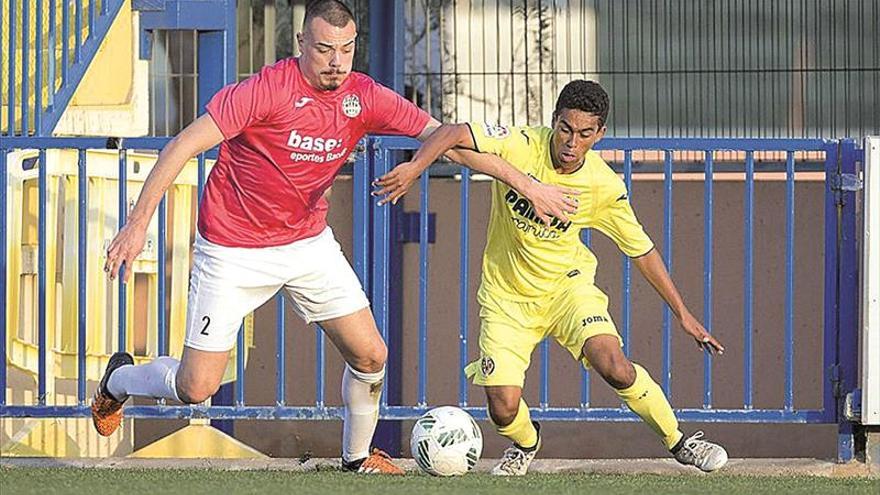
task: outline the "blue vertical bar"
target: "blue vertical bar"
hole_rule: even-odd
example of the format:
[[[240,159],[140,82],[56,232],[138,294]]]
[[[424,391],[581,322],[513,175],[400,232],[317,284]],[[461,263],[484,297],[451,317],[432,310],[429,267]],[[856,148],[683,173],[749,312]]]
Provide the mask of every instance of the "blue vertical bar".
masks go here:
[[[46,203],[48,198],[47,190],[48,174],[45,149],[40,149],[39,153],[38,176],[38,195],[39,201],[38,210],[39,214],[38,225],[38,357],[38,405],[46,405],[47,374],[46,363],[48,340],[47,342],[46,306],[47,268],[46,264],[47,248],[47,207]]]
[[[29,114],[28,110],[30,77],[29,72],[29,54],[30,50],[29,43],[30,7],[28,1],[22,1],[22,21],[21,25],[22,29],[21,37],[22,43],[21,103],[21,135],[29,135]]]
[[[69,1],[71,0],[65,0],[62,4],[62,50],[61,63],[62,87],[67,84],[69,71],[69,39],[70,35],[69,28],[70,20],[69,7],[70,9]],[[50,92],[54,94],[54,91]]]
[[[34,92],[35,100],[34,115],[35,129],[34,131],[37,136],[42,135],[42,71],[43,59],[42,55],[43,49],[43,37],[42,33],[43,17],[42,0],[37,0],[35,12],[35,77]]]
[[[753,405],[753,282],[753,229],[754,207],[754,160],[753,151],[746,151],[745,203],[744,238],[745,249],[744,256],[744,349],[743,353],[744,365],[744,393],[743,404],[745,409],[751,409]]]
[[[78,150],[78,276],[78,317],[77,358],[78,376],[77,396],[79,404],[84,404],[86,395],[86,354],[87,350],[86,341],[87,305],[87,279],[88,251],[87,215],[88,211],[88,181],[86,165],[86,150]]]
[[[630,339],[631,317],[630,302],[631,304],[631,259],[624,254],[622,257],[622,271],[623,275],[622,292],[622,318],[624,349],[624,353],[628,358],[630,355]],[[624,179],[627,193],[631,198],[632,180],[632,150],[624,150]]]
[[[839,241],[838,271],[839,282],[838,305],[838,352],[839,378],[838,399],[842,405],[847,395],[858,387],[859,337],[859,307],[858,303],[860,292],[858,271],[861,258],[857,250],[861,233],[859,228],[857,207],[857,193],[853,191],[840,191],[837,204],[839,219]],[[857,162],[864,159],[852,139],[840,139],[839,174],[858,174]],[[844,418],[838,418],[838,460],[842,462],[852,460],[855,452],[854,443],[853,424]]]
[[[283,406],[285,403],[286,386],[285,379],[286,374],[285,363],[285,301],[283,293],[279,292],[276,297],[276,406]]]
[[[424,407],[427,403],[426,397],[427,379],[427,329],[428,305],[427,301],[428,293],[428,247],[429,195],[430,173],[427,169],[420,178],[420,215],[419,256],[419,315],[418,380],[418,404]]]
[[[101,0],[101,14],[102,16],[107,14],[108,12],[108,6],[109,0]]]
[[[236,394],[235,403],[236,407],[243,407],[245,403],[245,349],[244,326],[242,325],[239,329],[236,345],[236,385],[235,390]]]
[[[51,109],[54,105],[55,81],[57,59],[56,42],[57,37],[56,18],[56,1],[49,1],[49,7],[48,30],[47,45],[49,56],[47,71],[47,100],[46,105],[47,109]],[[44,133],[51,134],[51,128]]]
[[[673,273],[672,259],[673,243],[672,239],[673,223],[673,151],[665,150],[664,155],[664,192],[663,241],[664,250],[663,255],[665,265],[670,275]],[[671,312],[668,305],[663,304],[662,315],[662,386],[665,394],[668,399],[672,398],[671,383],[672,349],[671,320]]]
[[[158,294],[157,325],[157,354],[162,356],[167,355],[167,331],[166,308],[166,273],[167,211],[166,207],[167,197],[164,193],[158,207],[158,216],[157,221],[158,225],[157,248],[157,290]]]
[[[323,330],[319,325],[316,325],[316,407],[323,408],[325,403],[325,338]]]
[[[198,202],[200,206],[201,200],[203,195],[206,181],[206,167],[205,154],[201,153],[197,155],[197,188]]]
[[[88,11],[88,35],[87,40],[93,38],[95,34],[95,6],[96,0],[89,0]]]
[[[360,280],[365,292],[370,294],[370,281],[368,264],[369,248],[369,218],[371,198],[370,190],[372,181],[370,159],[372,155],[371,150],[372,144],[369,138],[364,138],[361,142],[365,151],[356,154],[356,160],[353,171],[353,189],[352,193],[353,205],[353,267]]]
[[[123,228],[127,220],[128,207],[127,204],[127,151],[121,148],[118,153],[118,173],[119,177],[118,186],[118,227],[120,231]],[[126,318],[127,312],[126,289],[124,281],[124,277],[132,268],[129,266],[122,266],[119,272],[118,285],[118,304],[119,310],[118,333],[118,351],[124,352],[127,348],[126,344]]]
[[[833,179],[838,172],[838,143],[831,141],[826,145],[825,154],[825,207],[824,230],[825,241],[824,250],[824,294],[823,367],[824,371],[823,398],[823,407],[824,419],[831,424],[838,421],[836,389],[839,382],[838,343],[839,323],[838,319],[839,309],[839,284],[838,275],[839,251],[838,238],[840,225],[838,215],[839,192],[833,189]]]
[[[0,2],[0,45],[3,41],[4,31],[6,27],[2,21],[5,17],[5,11],[9,8],[7,4],[12,2]],[[4,53],[0,50],[0,68],[6,67],[4,57]],[[2,122],[0,122],[0,136],[5,135],[13,135],[12,129],[9,129],[5,134],[2,129]],[[7,49],[8,54],[14,56],[15,52],[13,46],[8,46]],[[0,95],[0,104],[2,104],[2,97],[8,97],[8,93],[11,93],[11,87],[6,95]],[[9,25],[13,24],[14,21],[10,18]],[[2,81],[0,81],[0,91],[2,91]],[[2,76],[2,69],[0,69],[0,76]]]
[[[75,0],[75,14],[74,27],[75,31],[74,48],[74,63],[78,63],[81,61],[82,53],[82,42],[83,20],[83,9],[82,0]]]
[[[469,307],[469,216],[470,178],[471,172],[469,168],[461,167],[460,223],[460,259],[459,304],[460,308],[459,359],[459,406],[464,407],[468,404],[468,385],[464,369],[468,362]]]
[[[539,399],[540,407],[543,409],[547,408],[549,404],[549,363],[550,359],[549,352],[549,340],[546,339],[541,342],[541,378],[539,392]]]
[[[712,272],[713,258],[712,254],[713,244],[713,167],[713,156],[711,151],[705,152],[704,225],[704,323],[706,330],[711,332],[712,324]],[[712,400],[712,364],[710,352],[704,351],[704,389],[703,408],[711,408]]]
[[[794,155],[792,151],[788,151],[786,165],[786,260],[785,267],[786,273],[785,316],[785,386],[784,409],[788,411],[793,410],[793,337],[794,265],[794,211],[795,207],[794,200]]]
[[[590,375],[589,373],[582,363],[581,370],[581,390],[580,407],[583,409],[589,408],[590,404]],[[589,249],[591,245],[591,229],[583,229],[580,234],[582,243]]]
[[[389,272],[387,260],[390,240],[390,207],[378,207],[374,201],[372,205],[373,220],[372,245],[373,260],[377,260],[372,265],[373,272],[372,279],[372,306],[376,322],[384,341],[388,343],[389,310],[388,293]],[[379,139],[375,139],[373,143],[373,173],[377,178],[388,172],[389,168],[390,153],[383,148]],[[382,411],[388,404],[387,392],[383,390],[380,406]],[[399,370],[387,369],[386,375],[399,372]],[[389,348],[389,354],[398,350]]]
[[[8,262],[7,239],[7,210],[8,182],[7,149],[0,148],[0,356],[4,356],[4,361],[0,369],[0,405],[5,405],[6,399],[7,368],[5,361],[7,354],[6,348],[7,338],[7,276]]]
[[[8,33],[9,63],[7,78],[8,91],[7,112],[8,130],[7,135],[15,135],[15,101],[16,61],[15,53],[17,52],[16,45],[16,22],[15,22],[17,2],[13,1],[8,3],[9,9],[9,24]]]

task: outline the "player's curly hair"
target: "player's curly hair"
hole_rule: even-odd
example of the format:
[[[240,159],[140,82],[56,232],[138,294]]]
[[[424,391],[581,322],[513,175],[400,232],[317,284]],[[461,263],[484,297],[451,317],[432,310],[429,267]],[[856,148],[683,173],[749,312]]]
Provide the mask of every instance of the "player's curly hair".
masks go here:
[[[608,93],[596,82],[585,80],[573,80],[567,84],[560,93],[556,103],[554,114],[554,118],[558,116],[563,109],[572,109],[579,110],[594,114],[599,117],[601,126],[604,126],[608,115],[610,105]]]
[[[336,27],[343,28],[350,22],[354,22],[354,17],[352,12],[346,4],[337,0],[312,0],[306,5],[303,26],[306,26],[311,19],[319,17],[330,24]]]

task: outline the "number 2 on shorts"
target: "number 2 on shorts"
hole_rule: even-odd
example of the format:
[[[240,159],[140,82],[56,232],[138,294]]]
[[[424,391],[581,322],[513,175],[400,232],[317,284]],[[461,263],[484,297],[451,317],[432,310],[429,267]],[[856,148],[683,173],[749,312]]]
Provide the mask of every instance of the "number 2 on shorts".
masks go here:
[[[208,334],[207,330],[209,326],[211,321],[209,316],[205,315],[204,317],[203,315],[202,321],[206,323],[200,333],[202,335],[208,335]]]

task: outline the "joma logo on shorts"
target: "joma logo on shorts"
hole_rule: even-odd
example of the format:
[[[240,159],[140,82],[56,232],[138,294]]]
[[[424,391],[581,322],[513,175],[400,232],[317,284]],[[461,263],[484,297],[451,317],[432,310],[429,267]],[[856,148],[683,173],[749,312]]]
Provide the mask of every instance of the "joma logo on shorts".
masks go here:
[[[582,326],[586,326],[594,323],[605,322],[610,321],[605,316],[601,315],[593,315],[595,316],[590,316],[586,318],[582,319]]]

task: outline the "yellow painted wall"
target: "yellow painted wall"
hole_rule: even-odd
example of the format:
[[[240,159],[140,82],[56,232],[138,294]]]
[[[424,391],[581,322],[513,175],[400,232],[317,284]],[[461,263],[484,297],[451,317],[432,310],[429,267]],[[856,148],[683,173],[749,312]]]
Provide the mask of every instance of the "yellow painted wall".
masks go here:
[[[11,378],[5,391],[8,405],[33,405],[37,403],[38,327],[39,315],[37,311],[39,267],[36,262],[38,248],[38,166],[46,167],[47,179],[46,333],[47,337],[46,405],[75,405],[78,370],[78,198],[77,152],[73,150],[48,150],[45,164],[35,164],[36,151],[19,151],[8,154],[9,174],[7,225],[7,310],[6,321],[7,352],[3,363]],[[132,266],[133,278],[125,287],[126,314],[119,314],[118,285],[109,281],[102,269],[107,246],[118,228],[118,151],[96,150],[86,153],[88,189],[86,276],[87,283],[85,356],[88,403],[110,355],[119,347],[117,329],[121,318],[126,324],[126,350],[134,355],[137,363],[146,362],[158,355],[158,222],[155,215],[148,229],[147,244]],[[167,336],[169,354],[178,357],[182,354],[196,204],[197,161],[190,160],[167,194],[166,272]],[[132,450],[131,429],[120,433],[114,444],[97,436],[88,420],[14,420],[3,417],[0,429],[0,447],[5,455],[91,456],[104,455],[126,455]],[[128,153],[127,203],[133,204],[156,160],[155,153]],[[235,353],[233,349],[223,382],[235,380]],[[253,347],[253,321],[251,316],[245,322],[247,348]]]
[[[71,101],[71,106],[109,106],[128,104],[132,96],[134,69],[134,61],[137,56],[135,50],[135,33],[130,0],[125,1],[107,36],[101,45]]]
[[[55,135],[101,135],[134,136],[147,134],[149,121],[148,88],[148,62],[138,60],[138,14],[131,11],[130,0],[126,0],[92,61],[55,130]],[[0,40],[3,62],[0,72],[0,129],[5,131],[8,124],[8,84],[9,56],[15,56],[16,77],[15,82],[15,110],[16,130],[20,132],[21,122],[22,78],[21,74],[23,57],[27,56],[29,87],[28,103],[29,113],[29,133],[35,132],[34,121],[36,62],[37,52],[35,14],[37,0],[24,0],[29,2],[30,16],[27,54],[22,49],[20,31],[14,54],[10,50],[9,41],[5,31]],[[43,64],[42,104],[44,108],[48,105],[50,93],[60,90],[62,82],[61,58],[63,49],[61,34],[61,10],[65,4],[71,5],[71,30],[68,42],[70,62],[74,60],[75,33],[73,29],[73,3],[65,0],[56,0],[56,44],[50,48],[48,37],[49,30],[48,11],[51,0],[41,0],[44,11],[42,50]],[[89,37],[87,13],[90,0],[83,0],[84,17],[81,36],[84,41]],[[53,52],[56,61],[54,87],[49,79],[49,65]],[[9,8],[3,8],[1,23],[5,26],[9,26]],[[15,21],[20,30],[23,25],[19,2]]]

